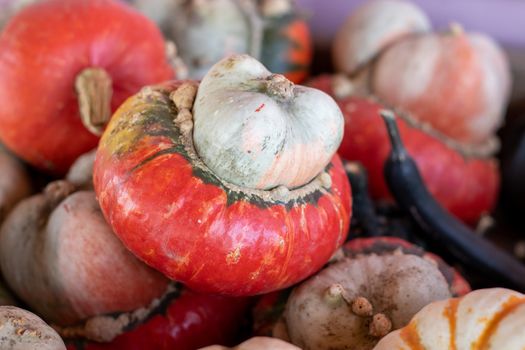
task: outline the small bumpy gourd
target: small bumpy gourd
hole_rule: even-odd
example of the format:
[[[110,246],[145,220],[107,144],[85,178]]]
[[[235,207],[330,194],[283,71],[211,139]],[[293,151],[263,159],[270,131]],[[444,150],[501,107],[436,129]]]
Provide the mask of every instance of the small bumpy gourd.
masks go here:
[[[385,335],[392,329],[397,329],[406,325],[414,314],[430,302],[450,297],[449,287],[445,279],[435,264],[418,256],[398,253],[377,256],[375,254],[353,258],[346,258],[330,266],[296,288],[292,293],[287,303],[284,316],[290,341],[303,349],[329,350],[344,349],[372,349],[379,339]]]
[[[411,350],[415,349],[422,350],[521,350],[525,348],[525,337],[523,333],[525,326],[525,296],[517,292],[500,288],[476,290],[463,297],[434,302],[427,306],[417,313],[407,326],[388,335],[380,341],[374,350]]]

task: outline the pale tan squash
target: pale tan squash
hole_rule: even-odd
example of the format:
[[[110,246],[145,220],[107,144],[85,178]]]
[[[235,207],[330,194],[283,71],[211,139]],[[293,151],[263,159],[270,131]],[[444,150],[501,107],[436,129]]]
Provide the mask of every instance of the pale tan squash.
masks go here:
[[[405,326],[416,312],[432,301],[445,299],[450,297],[449,287],[444,277],[435,264],[418,256],[399,253],[378,256],[374,254],[352,258],[346,258],[333,264],[294,289],[287,302],[284,317],[289,337],[292,343],[305,350],[343,350],[350,349],[371,350],[379,339],[391,330]]]

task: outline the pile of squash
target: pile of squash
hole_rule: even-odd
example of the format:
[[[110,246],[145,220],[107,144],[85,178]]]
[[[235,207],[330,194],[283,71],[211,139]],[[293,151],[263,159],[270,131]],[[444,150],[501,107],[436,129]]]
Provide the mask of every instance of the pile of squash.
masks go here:
[[[334,73],[307,79],[314,51],[304,12],[291,0],[164,0],[160,1],[78,0],[10,1],[0,7],[0,188],[0,349],[118,350],[123,349],[222,349],[242,343],[233,349],[524,349],[525,339],[519,330],[525,323],[525,266],[474,233],[471,227],[494,208],[500,184],[496,131],[503,121],[511,83],[508,63],[501,48],[488,36],[467,33],[457,25],[442,33],[434,32],[424,12],[406,0],[376,0],[365,3],[348,17],[333,42]],[[431,242],[444,242],[449,251],[444,259],[375,225],[377,202],[396,209]],[[493,288],[471,291],[467,266],[494,278]],[[368,229],[353,232],[358,221]]]

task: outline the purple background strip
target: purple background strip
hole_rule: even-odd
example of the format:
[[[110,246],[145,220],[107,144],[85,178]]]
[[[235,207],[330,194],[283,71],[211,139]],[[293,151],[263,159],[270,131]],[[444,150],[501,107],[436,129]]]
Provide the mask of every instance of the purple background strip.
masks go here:
[[[457,22],[463,25],[467,31],[476,31],[486,33],[493,37],[503,45],[509,47],[520,47],[525,48],[525,0],[412,0],[415,4],[419,5],[430,17],[436,29],[446,28],[450,22]],[[329,45],[336,31],[353,9],[365,1],[361,0],[297,0],[298,4],[305,9],[310,17],[310,24],[317,43],[322,46]]]

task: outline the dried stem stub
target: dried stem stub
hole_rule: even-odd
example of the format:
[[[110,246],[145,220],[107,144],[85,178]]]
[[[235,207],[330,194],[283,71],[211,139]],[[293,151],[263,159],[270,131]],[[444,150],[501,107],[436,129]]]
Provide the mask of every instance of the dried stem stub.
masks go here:
[[[294,93],[294,84],[284,76],[280,74],[272,74],[265,80],[266,86],[266,90],[269,95],[276,97],[284,101],[288,100],[293,97]]]
[[[83,69],[77,76],[75,82],[75,87],[77,95],[81,120],[86,128],[95,135],[101,135],[105,127],[111,116],[111,101],[113,92],[112,85],[112,79],[106,70],[96,67],[91,67]]]

